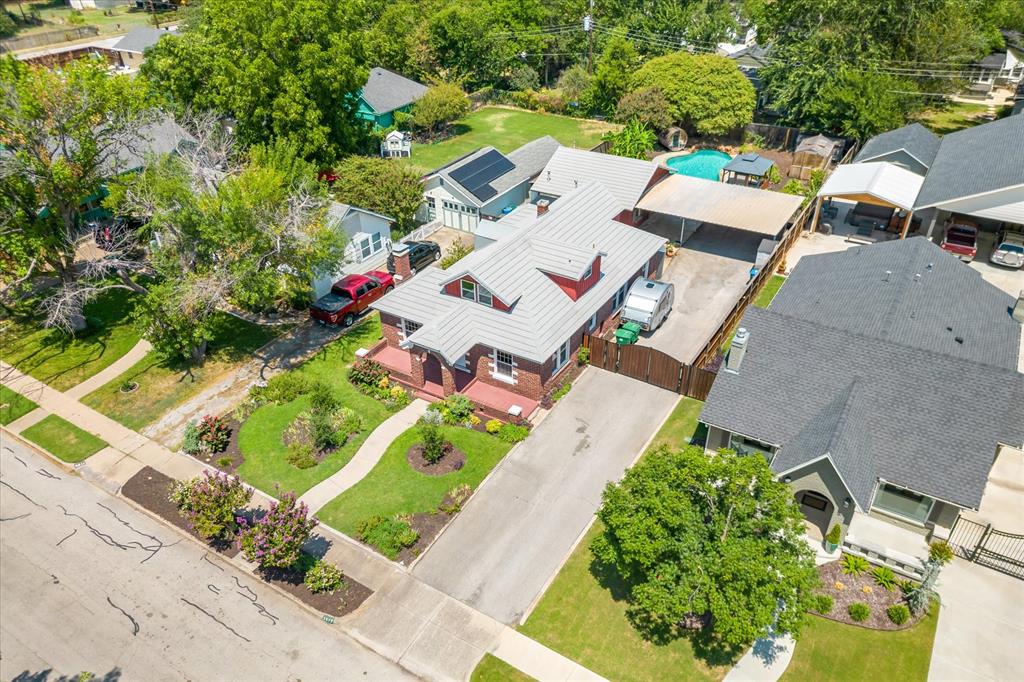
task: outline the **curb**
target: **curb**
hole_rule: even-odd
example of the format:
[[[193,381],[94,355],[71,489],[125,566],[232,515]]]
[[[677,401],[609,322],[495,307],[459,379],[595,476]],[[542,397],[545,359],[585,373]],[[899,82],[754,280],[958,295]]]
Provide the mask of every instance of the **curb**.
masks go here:
[[[0,426],[0,432],[7,437],[11,438],[22,446],[34,451],[41,455],[55,465],[69,474],[80,475],[78,471],[79,467],[75,465],[62,460],[44,448],[14,432],[9,430],[6,426]],[[89,459],[87,458],[79,463],[83,465]]]

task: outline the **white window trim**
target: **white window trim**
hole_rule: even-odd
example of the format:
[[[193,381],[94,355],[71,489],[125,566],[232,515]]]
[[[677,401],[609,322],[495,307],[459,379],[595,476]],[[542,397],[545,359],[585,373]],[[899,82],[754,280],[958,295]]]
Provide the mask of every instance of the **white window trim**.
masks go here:
[[[552,357],[553,362],[552,376],[568,364],[571,353],[571,338],[558,347]],[[563,360],[561,356],[563,349],[565,352],[565,359]]]
[[[598,318],[599,312],[595,312],[590,319],[588,325],[588,331],[593,332],[597,328],[598,324]]]
[[[413,321],[402,318],[398,327],[400,340],[405,340],[413,333],[423,326],[422,325]],[[411,324],[418,325],[416,329],[409,331],[407,325]]]
[[[613,312],[619,311],[623,307],[628,294],[630,282],[627,282],[619,289],[615,293],[613,297]],[[617,297],[619,300],[616,302]]]
[[[921,527],[925,527],[931,515],[935,505],[938,500],[936,498],[890,482],[879,480],[876,484],[872,497],[870,510],[906,523]],[[876,505],[877,494],[883,487],[890,487],[896,489],[903,490],[930,500],[930,504],[924,521],[920,521],[906,516],[897,512],[885,509]]]
[[[490,356],[490,360],[489,364],[491,377],[499,381],[513,385],[517,383],[517,378],[518,372],[516,369],[517,365],[514,354],[503,351],[500,352],[507,354],[511,359],[511,376],[502,374],[497,371],[498,362],[497,355],[500,349],[494,348]]]
[[[493,300],[494,298],[493,293],[484,287],[478,285],[476,292],[476,298],[477,302],[488,307],[493,307]],[[489,300],[486,303],[481,297],[481,293],[486,291],[486,295]]]
[[[460,298],[466,300],[477,301],[477,284],[474,282],[463,278],[460,282]],[[466,287],[467,285],[471,287],[472,295],[468,296],[466,294]]]
[[[592,276],[593,272],[594,264],[595,263],[591,262],[581,279],[584,280],[588,279]]]
[[[469,361],[469,355],[468,353],[460,357],[458,361],[457,361],[452,364],[453,367],[461,371],[468,372],[472,372],[471,367]]]

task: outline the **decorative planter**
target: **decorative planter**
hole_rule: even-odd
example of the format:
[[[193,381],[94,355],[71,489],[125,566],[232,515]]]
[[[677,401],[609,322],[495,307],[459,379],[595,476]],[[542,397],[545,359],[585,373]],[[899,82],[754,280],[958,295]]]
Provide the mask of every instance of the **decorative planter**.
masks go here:
[[[826,541],[825,546],[826,551],[830,553],[835,552],[838,548],[838,544]]]
[[[130,394],[135,392],[138,390],[139,386],[138,382],[132,382],[128,384],[124,384],[119,388],[119,392],[125,394]]]

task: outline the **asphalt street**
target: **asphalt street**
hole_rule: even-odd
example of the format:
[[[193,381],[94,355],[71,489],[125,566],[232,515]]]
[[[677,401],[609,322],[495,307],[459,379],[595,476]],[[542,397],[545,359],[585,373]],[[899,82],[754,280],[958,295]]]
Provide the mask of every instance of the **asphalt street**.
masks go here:
[[[125,502],[60,469],[3,435],[0,447],[0,679],[50,681],[87,671],[110,680],[394,680],[415,679],[403,670],[302,609],[288,599]]]

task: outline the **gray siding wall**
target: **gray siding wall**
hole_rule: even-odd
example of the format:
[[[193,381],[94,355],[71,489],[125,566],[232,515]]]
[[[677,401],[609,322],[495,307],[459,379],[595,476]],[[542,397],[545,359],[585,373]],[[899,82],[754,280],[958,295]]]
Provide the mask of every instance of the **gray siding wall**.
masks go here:
[[[508,206],[518,206],[526,201],[528,193],[528,183],[525,181],[519,185],[496,197],[484,205],[480,209],[480,213],[484,215],[494,216],[498,216],[502,215],[502,209]]]
[[[707,433],[705,450],[707,454],[712,454],[717,453],[720,449],[728,447],[730,432],[716,427],[710,426]]]
[[[952,527],[960,511],[959,507],[936,500],[928,519],[928,524],[948,529]]]
[[[880,162],[885,161],[890,162],[912,172],[922,175],[927,174],[927,168],[908,154],[902,151],[896,151],[870,160],[870,162]]]
[[[788,474],[792,479],[789,485],[793,491],[794,495],[802,491],[814,491],[826,497],[833,502],[832,516],[828,524],[829,529],[838,522],[846,529],[853,517],[855,506],[852,500],[847,509],[842,507],[843,500],[850,496],[831,463],[827,460],[821,460]]]

